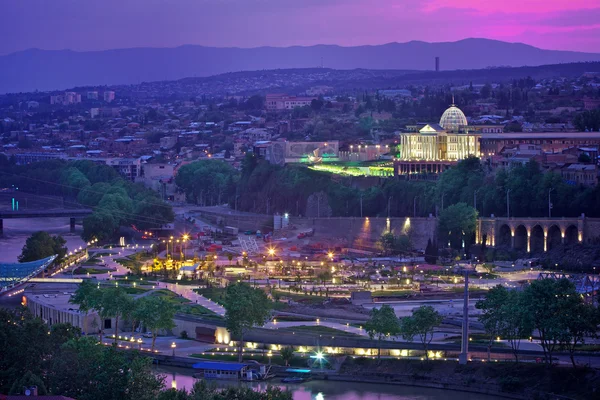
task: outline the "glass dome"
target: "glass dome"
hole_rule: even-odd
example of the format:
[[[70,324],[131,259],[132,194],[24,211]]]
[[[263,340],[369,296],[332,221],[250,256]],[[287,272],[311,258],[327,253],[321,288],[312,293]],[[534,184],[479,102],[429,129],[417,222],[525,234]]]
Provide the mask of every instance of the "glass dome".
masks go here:
[[[443,114],[440,120],[440,124],[445,130],[457,132],[461,126],[466,126],[468,123],[466,118],[463,112],[457,107],[453,103]]]

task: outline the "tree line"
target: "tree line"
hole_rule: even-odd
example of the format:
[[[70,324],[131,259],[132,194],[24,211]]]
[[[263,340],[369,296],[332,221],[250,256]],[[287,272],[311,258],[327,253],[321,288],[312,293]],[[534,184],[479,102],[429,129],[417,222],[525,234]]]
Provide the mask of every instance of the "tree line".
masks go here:
[[[0,154],[0,187],[15,188],[21,191],[42,196],[50,195],[65,197],[65,205],[71,207],[86,206],[94,209],[94,213],[84,219],[82,238],[87,241],[93,238],[101,240],[113,238],[118,232],[120,226],[134,225],[139,229],[157,228],[174,220],[174,216],[171,206],[162,201],[158,194],[140,184],[133,183],[122,178],[115,169],[109,166],[85,160],[77,161],[50,160],[24,165],[16,165],[13,161]]]
[[[436,182],[385,179],[380,183],[367,189],[361,189],[354,184],[362,178],[336,176],[297,165],[278,166],[259,159],[249,152],[242,163],[241,175],[222,161],[200,161],[181,167],[175,182],[185,191],[189,199],[200,204],[215,204],[226,202],[238,210],[262,213],[287,213],[306,216],[311,214],[309,197],[322,191],[324,209],[331,210],[320,216],[359,217],[387,217],[401,217],[439,215],[445,208],[462,203],[474,208],[480,216],[494,215],[502,217],[507,215],[507,193],[510,204],[510,217],[543,217],[548,215],[548,200],[549,192],[552,205],[552,217],[575,217],[584,213],[590,217],[600,217],[600,188],[567,184],[559,173],[544,172],[536,161],[532,160],[525,164],[506,169],[491,170],[490,166],[473,157],[461,161],[454,167],[442,173]],[[464,206],[460,212],[468,214]]]
[[[485,331],[489,338],[488,349],[488,356],[493,343],[498,338],[505,339],[510,345],[517,363],[519,359],[519,350],[522,341],[537,334],[544,354],[544,362],[550,365],[554,363],[554,355],[556,351],[567,351],[574,367],[576,366],[574,355],[578,348],[585,343],[586,338],[597,338],[597,330],[600,323],[600,310],[590,302],[585,301],[586,295],[579,294],[573,282],[564,278],[559,280],[545,279],[533,281],[522,290],[510,290],[500,284],[489,290],[485,298],[476,303],[476,308],[481,310],[479,321],[483,324]]]
[[[95,400],[99,399],[116,400],[231,400],[239,399],[260,400],[291,400],[291,393],[277,388],[269,388],[263,392],[255,392],[248,388],[233,388],[221,389],[202,381],[196,383],[190,391],[165,388],[165,377],[154,372],[151,359],[135,351],[129,352],[120,351],[114,346],[100,346],[96,338],[83,336],[79,329],[68,324],[55,324],[50,327],[39,318],[35,318],[25,309],[12,310],[0,309],[0,375],[0,394],[23,395],[23,387],[37,386],[39,395],[60,395],[75,398],[79,400]]]
[[[401,336],[405,340],[412,342],[416,336],[421,344],[425,354],[425,359],[429,360],[429,354],[428,347],[433,339],[434,333],[434,328],[438,326],[442,323],[442,316],[431,306],[424,305],[419,307],[412,311],[412,315],[401,319],[396,316],[394,310],[391,306],[384,304],[379,309],[375,308],[371,309],[370,317],[365,325],[365,330],[369,335],[371,339],[377,339],[378,345],[378,360],[380,360],[381,352],[381,342],[387,337]]]

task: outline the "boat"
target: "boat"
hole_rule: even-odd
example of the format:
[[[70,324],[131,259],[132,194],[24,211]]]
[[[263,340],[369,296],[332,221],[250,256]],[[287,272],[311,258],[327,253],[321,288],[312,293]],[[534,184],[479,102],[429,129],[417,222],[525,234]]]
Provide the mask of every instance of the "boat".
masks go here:
[[[192,368],[201,371],[192,375],[198,379],[205,379],[210,380],[214,379],[221,380],[239,380],[244,378],[250,370],[246,364],[221,362],[205,361],[193,364]]]
[[[288,369],[284,372],[291,374],[291,375],[281,379],[281,383],[302,383],[308,381],[312,379],[311,370],[309,369]]]

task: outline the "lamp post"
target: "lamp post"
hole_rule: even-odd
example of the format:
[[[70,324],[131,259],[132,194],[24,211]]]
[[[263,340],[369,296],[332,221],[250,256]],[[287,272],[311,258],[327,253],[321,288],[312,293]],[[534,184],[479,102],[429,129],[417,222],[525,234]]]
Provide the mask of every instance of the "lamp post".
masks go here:
[[[419,196],[415,196],[413,202],[413,217],[416,217],[416,201],[418,197]]]
[[[360,200],[360,216],[362,219],[363,215],[363,195],[361,191]]]
[[[174,342],[173,341],[171,345],[172,351],[172,356],[174,357],[175,355],[176,343]]]
[[[507,205],[507,218],[510,218],[510,198],[509,196],[511,189],[507,189],[506,195]]]
[[[187,257],[186,252],[186,244],[189,239],[189,235],[188,234],[184,234],[182,237],[183,244],[184,248],[184,257]]]
[[[550,188],[548,191],[548,217],[551,218],[551,210],[553,207],[551,200],[551,192],[554,191],[554,188]]]

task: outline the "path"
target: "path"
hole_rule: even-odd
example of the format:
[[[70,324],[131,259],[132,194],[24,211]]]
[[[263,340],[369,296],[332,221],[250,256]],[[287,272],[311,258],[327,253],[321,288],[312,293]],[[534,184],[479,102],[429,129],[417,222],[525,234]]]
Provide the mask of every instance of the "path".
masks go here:
[[[183,285],[168,283],[159,282],[157,288],[165,288],[175,293],[180,295],[194,303],[198,304],[208,309],[221,316],[225,316],[225,311],[224,307],[197,293],[192,290],[198,288],[197,286]]]

